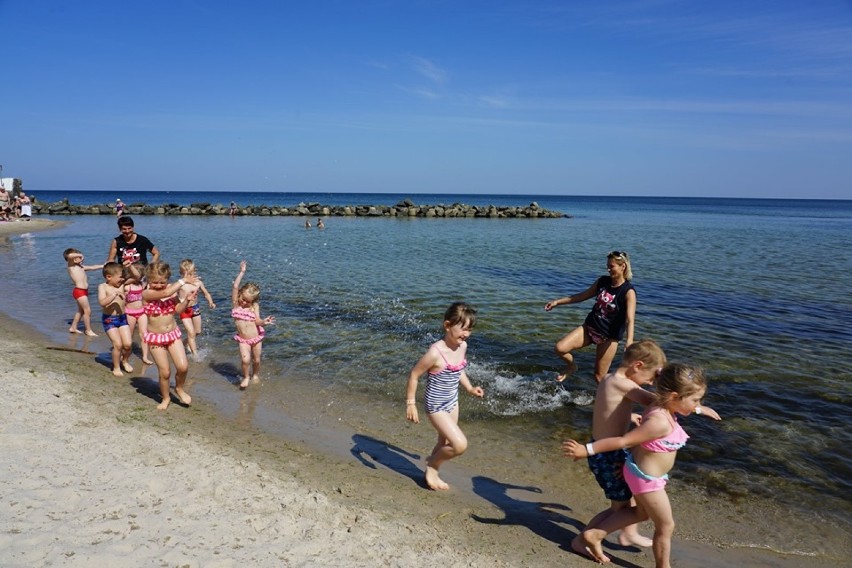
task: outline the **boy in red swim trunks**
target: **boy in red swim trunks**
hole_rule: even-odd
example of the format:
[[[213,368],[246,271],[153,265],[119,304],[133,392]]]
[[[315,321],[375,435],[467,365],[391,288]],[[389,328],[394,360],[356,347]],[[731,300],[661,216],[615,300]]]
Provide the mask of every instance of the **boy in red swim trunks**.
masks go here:
[[[72,295],[77,304],[77,311],[74,316],[69,329],[69,333],[82,333],[78,328],[80,321],[84,323],[85,334],[89,336],[96,336],[91,327],[91,310],[88,298],[88,282],[86,271],[98,270],[102,269],[104,265],[83,265],[84,256],[78,249],[69,248],[64,251],[63,255],[67,263],[68,273],[74,285]]]

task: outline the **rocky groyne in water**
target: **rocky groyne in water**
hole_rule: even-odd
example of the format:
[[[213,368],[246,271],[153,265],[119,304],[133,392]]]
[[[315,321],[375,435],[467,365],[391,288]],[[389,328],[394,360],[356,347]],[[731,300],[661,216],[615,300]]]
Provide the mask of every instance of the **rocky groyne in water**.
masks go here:
[[[541,208],[535,201],[526,206],[497,206],[493,205],[477,206],[459,203],[431,205],[419,205],[406,198],[395,205],[325,205],[318,203],[300,203],[291,207],[259,205],[238,206],[232,214],[229,206],[204,202],[192,203],[188,205],[172,204],[153,205],[142,203],[125,204],[123,212],[128,215],[220,215],[251,216],[293,216],[316,217],[343,216],[370,217],[472,218],[562,218],[571,216],[560,212]],[[75,205],[65,199],[54,203],[38,202],[33,205],[33,214],[66,215],[116,215],[114,205],[110,204],[88,205]]]

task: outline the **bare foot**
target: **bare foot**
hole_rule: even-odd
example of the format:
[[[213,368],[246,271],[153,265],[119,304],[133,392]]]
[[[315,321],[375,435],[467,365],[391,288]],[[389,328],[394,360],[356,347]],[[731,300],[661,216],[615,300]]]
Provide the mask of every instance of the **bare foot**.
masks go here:
[[[581,556],[587,557],[601,564],[608,563],[610,562],[610,558],[603,553],[602,547],[600,542],[592,543],[586,540],[582,533],[580,533],[572,540],[571,545],[573,551]]]
[[[564,373],[557,375],[555,380],[558,382],[562,382],[572,375],[576,371],[577,367],[574,363],[568,364]]]
[[[148,358],[144,358],[143,356],[142,361],[143,363],[147,365],[151,365],[155,363],[154,362]]]
[[[83,333],[79,330],[75,328],[69,328],[69,333],[81,334]]]
[[[129,361],[122,361],[121,365],[124,371],[129,372],[127,373],[133,372],[134,369],[133,369],[132,365],[130,365]]]
[[[124,375],[120,368],[114,368],[112,372],[114,376],[120,377]]]
[[[165,410],[169,407],[170,403],[170,398],[168,398],[164,400],[157,406],[158,411],[159,410]]]
[[[438,470],[427,464],[425,475],[425,480],[427,485],[430,489],[443,491],[449,489],[449,485],[439,477]]]
[[[175,388],[175,392],[182,403],[186,405],[190,405],[192,401],[191,397],[182,389]]]
[[[249,385],[249,378],[244,378],[241,382],[239,386],[239,387],[241,390],[245,390]]]
[[[651,547],[653,544],[653,540],[640,534],[634,530],[629,532],[623,530],[619,532],[618,541],[623,546],[635,546],[647,548]]]
[[[255,384],[260,383],[260,379],[258,375],[253,375],[251,381],[251,382]]]
[[[92,337],[97,337],[97,334],[91,330],[87,330],[85,333],[85,335]]]

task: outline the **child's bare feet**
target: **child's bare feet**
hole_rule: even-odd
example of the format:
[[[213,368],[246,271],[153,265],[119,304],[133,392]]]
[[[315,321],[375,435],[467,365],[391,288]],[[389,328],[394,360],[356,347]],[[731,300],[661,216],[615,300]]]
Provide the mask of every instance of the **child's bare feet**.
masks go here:
[[[253,375],[251,381],[251,382],[255,384],[260,383],[260,379],[258,375]]]
[[[112,372],[114,376],[120,377],[124,375],[120,368],[114,368]]]
[[[182,403],[186,405],[190,405],[192,401],[191,397],[182,389],[176,387],[175,392]]]
[[[158,410],[165,410],[169,407],[171,400],[170,402],[170,397],[162,401],[157,407]]]
[[[240,382],[239,388],[244,391],[249,385],[249,378],[247,377]]]
[[[635,546],[647,548],[651,547],[653,545],[653,541],[651,538],[641,535],[635,529],[629,532],[624,530],[620,531],[618,538],[619,543],[623,546]]]
[[[151,365],[155,363],[154,362],[148,358],[144,357],[143,356],[142,361],[143,363],[147,365]]]
[[[572,363],[568,364],[564,373],[557,375],[555,380],[558,382],[562,382],[572,375],[577,369],[576,364]]]
[[[580,533],[572,540],[571,545],[573,551],[579,555],[590,558],[601,564],[608,563],[610,562],[610,558],[603,553],[603,550],[600,542],[593,543],[589,541],[584,537],[584,533]]]
[[[97,334],[91,330],[86,330],[85,335],[92,337],[97,337]]]
[[[121,365],[124,371],[129,372],[127,373],[133,372],[133,368],[129,361],[123,361],[122,360]]]
[[[83,333],[79,330],[75,328],[69,328],[69,333],[81,334]]]
[[[427,463],[427,466],[425,474],[425,480],[428,487],[433,490],[449,490],[449,485],[441,479],[438,473],[438,470]]]

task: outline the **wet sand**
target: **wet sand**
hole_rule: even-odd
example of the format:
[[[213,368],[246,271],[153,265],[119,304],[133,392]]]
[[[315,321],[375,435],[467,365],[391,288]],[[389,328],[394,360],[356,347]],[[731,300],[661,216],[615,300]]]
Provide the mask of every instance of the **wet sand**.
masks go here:
[[[117,379],[94,355],[64,350],[18,321],[0,314],[0,374],[8,389],[0,404],[3,419],[0,445],[5,464],[0,473],[0,501],[7,512],[0,520],[0,560],[4,566],[166,565],[171,566],[410,566],[428,561],[447,566],[594,566],[570,551],[570,541],[585,522],[607,504],[585,465],[558,458],[558,438],[552,454],[507,442],[503,431],[474,424],[462,424],[471,442],[469,452],[445,466],[441,473],[452,486],[450,492],[431,492],[422,486],[423,458],[435,440],[429,424],[407,425],[402,402],[399,408],[293,382],[285,420],[271,435],[257,428],[267,417],[262,385],[218,399],[204,397],[204,380],[211,380],[211,368],[193,362],[188,389],[195,398],[189,409],[173,403],[167,412],[156,411],[156,375],[134,357],[135,371]],[[843,564],[851,551],[846,527],[792,516],[786,510],[744,499],[736,504],[678,484],[676,466],[670,491],[678,524],[672,553],[674,566],[824,567]],[[625,550],[611,543],[606,550],[616,566],[653,567],[653,558],[648,550]]]

